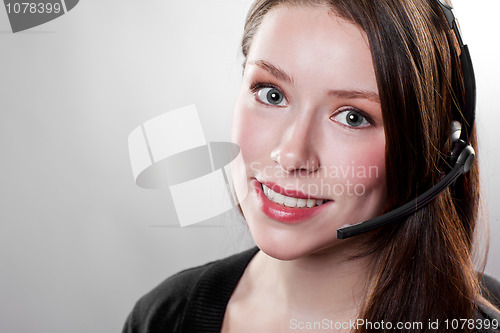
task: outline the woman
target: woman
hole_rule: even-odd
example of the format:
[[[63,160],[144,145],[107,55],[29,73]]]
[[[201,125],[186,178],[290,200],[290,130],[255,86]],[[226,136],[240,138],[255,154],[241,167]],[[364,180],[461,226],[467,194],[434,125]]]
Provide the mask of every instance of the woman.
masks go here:
[[[448,170],[451,148],[452,106],[463,104],[463,81],[456,40],[436,0],[316,0],[257,0],[249,11],[242,43],[242,51],[245,58],[242,85],[235,108],[231,139],[240,146],[246,165],[235,172],[236,184],[245,181],[250,193],[241,203],[241,208],[258,248],[174,275],[140,300],[128,320],[124,332],[263,332],[316,331],[356,332],[397,330],[410,332],[491,331],[499,317],[491,295],[483,294],[484,285],[493,292],[500,287],[492,280],[482,281],[472,261],[473,241],[478,212],[478,171],[476,165],[423,209],[400,221],[346,240],[336,239],[336,229],[366,220],[401,206],[438,182]],[[476,148],[475,134],[470,143]]]

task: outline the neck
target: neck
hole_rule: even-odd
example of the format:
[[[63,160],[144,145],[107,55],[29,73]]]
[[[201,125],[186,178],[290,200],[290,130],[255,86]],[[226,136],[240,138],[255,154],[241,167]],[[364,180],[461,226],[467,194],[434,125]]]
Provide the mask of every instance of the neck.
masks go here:
[[[278,260],[267,255],[261,251],[257,254],[255,259],[256,273],[255,277],[259,287],[263,286],[262,291],[273,297],[286,312],[304,317],[319,317],[331,319],[346,320],[356,317],[366,293],[367,279],[370,256],[357,259],[351,259],[344,253],[337,251],[314,254],[294,260],[286,261]]]

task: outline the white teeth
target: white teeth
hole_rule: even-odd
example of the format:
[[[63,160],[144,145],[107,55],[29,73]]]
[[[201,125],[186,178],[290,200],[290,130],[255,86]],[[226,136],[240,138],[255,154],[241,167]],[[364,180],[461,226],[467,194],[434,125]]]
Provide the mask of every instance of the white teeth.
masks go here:
[[[284,201],[285,206],[290,207],[295,207],[297,204],[297,200],[298,200],[297,198],[289,197],[285,197],[285,203]]]
[[[318,206],[326,202],[327,200],[306,199],[302,199],[286,196],[276,192],[264,185],[262,186],[265,196],[274,202],[291,208],[295,207],[302,208],[306,207],[311,208],[315,206]]]
[[[275,197],[277,193],[273,191],[268,188],[267,189],[267,193],[265,193],[268,198],[271,199],[275,198]]]
[[[263,186],[263,190],[265,195],[268,196],[269,190],[269,188],[265,186]]]
[[[284,196],[280,194],[275,192],[274,194],[274,198],[272,200],[275,202],[280,204],[284,204],[285,200],[285,196]],[[270,191],[272,191],[271,189]]]
[[[308,199],[297,199],[297,207],[301,208],[306,206],[307,200]]]

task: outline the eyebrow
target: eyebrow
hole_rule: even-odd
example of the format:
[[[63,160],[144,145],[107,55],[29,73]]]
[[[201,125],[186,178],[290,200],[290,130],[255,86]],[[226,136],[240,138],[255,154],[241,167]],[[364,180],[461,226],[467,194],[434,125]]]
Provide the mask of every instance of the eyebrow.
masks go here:
[[[328,95],[341,98],[350,99],[365,99],[378,103],[380,103],[380,98],[378,94],[374,92],[370,91],[352,90],[329,90]]]
[[[327,93],[330,96],[347,99],[366,99],[373,102],[380,103],[380,99],[378,93],[370,91],[356,90],[331,90]],[[257,60],[249,63],[256,65],[260,68],[268,72],[276,78],[287,83],[294,85],[294,81],[293,78],[281,69],[264,60]]]
[[[250,63],[250,64],[254,64],[273,75],[276,78],[287,83],[294,85],[294,81],[292,77],[287,74],[286,72],[266,61],[262,60],[258,60]]]

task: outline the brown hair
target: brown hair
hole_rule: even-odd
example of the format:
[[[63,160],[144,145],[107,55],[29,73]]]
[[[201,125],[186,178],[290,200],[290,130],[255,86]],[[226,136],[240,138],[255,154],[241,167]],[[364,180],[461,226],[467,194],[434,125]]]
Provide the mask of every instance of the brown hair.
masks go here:
[[[381,103],[386,139],[387,204],[386,211],[396,208],[414,198],[440,180],[449,168],[450,136],[453,104],[460,106],[463,102],[463,81],[455,36],[447,24],[443,14],[435,0],[256,0],[248,14],[241,46],[246,60],[254,36],[265,15],[276,6],[326,5],[337,15],[354,23],[366,32],[370,45]],[[479,188],[478,165],[477,160],[471,170],[430,204],[406,219],[370,233],[364,243],[363,254],[373,253],[374,258],[368,295],[359,316],[371,322],[424,322],[424,329],[404,330],[411,333],[431,330],[425,327],[429,320],[475,318],[478,302],[488,303],[481,295],[478,278],[472,259],[473,240],[478,218]],[[471,144],[476,148],[476,136],[473,130]],[[443,326],[438,331],[446,331]]]

